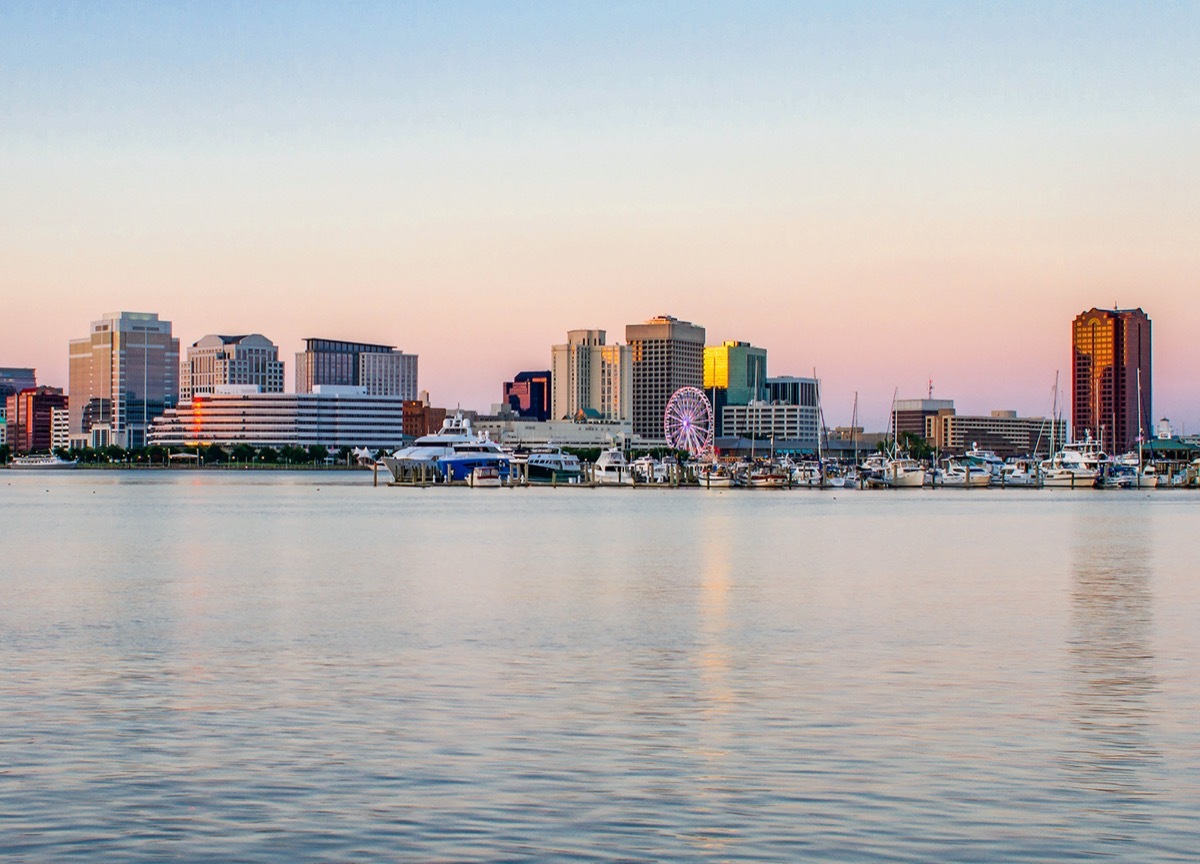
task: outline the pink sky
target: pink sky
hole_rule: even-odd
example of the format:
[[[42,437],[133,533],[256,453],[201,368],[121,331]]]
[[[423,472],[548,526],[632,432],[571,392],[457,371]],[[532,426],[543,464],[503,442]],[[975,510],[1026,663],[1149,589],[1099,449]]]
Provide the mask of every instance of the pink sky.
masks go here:
[[[272,10],[110,8],[102,15],[80,6],[69,20],[25,10],[0,37],[10,84],[0,96],[0,290],[0,365],[36,366],[42,383],[66,385],[67,344],[105,311],[158,311],[186,345],[211,332],[260,331],[278,344],[289,369],[305,335],[385,342],[421,355],[421,382],[437,404],[487,410],[517,370],[549,367],[549,348],[573,328],[598,327],[623,342],[625,324],[668,313],[706,326],[710,344],[735,338],[768,348],[770,373],[821,376],[828,421],[847,423],[856,390],[864,424],[881,429],[893,394],[953,398],[961,412],[1049,413],[1056,370],[1068,392],[1070,319],[1091,306],[1142,306],[1154,321],[1154,413],[1200,432],[1200,312],[1195,301],[1200,263],[1200,62],[1188,37],[1200,22],[1197,10],[1097,6],[1086,27],[1067,11],[1014,3],[997,10],[937,7],[857,13],[755,5],[671,8],[548,7],[520,21],[484,8],[463,21],[426,8],[403,20],[365,8],[330,21],[315,7],[283,21]]]

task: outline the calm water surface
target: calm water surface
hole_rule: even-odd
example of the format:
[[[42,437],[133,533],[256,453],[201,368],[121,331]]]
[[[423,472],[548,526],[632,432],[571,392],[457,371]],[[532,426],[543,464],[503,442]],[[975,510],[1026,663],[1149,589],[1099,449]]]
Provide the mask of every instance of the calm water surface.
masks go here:
[[[368,473],[80,472],[0,474],[0,849],[5,861],[1030,861],[1196,861],[1200,847],[1200,585],[1196,567],[1200,495],[1184,492],[969,491],[859,492],[373,489]]]

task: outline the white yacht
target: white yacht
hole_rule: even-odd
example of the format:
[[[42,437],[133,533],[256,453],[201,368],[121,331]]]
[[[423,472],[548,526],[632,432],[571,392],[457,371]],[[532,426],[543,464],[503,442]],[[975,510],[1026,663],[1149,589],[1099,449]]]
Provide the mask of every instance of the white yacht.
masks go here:
[[[992,451],[979,449],[977,442],[972,442],[972,447],[964,453],[964,459],[969,463],[985,467],[994,479],[998,479],[1004,468],[1005,462]]]
[[[652,456],[646,454],[635,459],[631,464],[631,468],[638,483],[666,483],[668,479],[667,467]]]
[[[926,471],[922,463],[910,458],[900,456],[885,461],[882,468],[882,474],[880,481],[885,486],[893,488],[918,488],[924,485]]]
[[[1040,470],[1038,460],[1031,458],[1016,458],[1006,462],[1001,474],[1000,485],[1004,486],[1027,487],[1035,487],[1041,484]]]
[[[381,460],[396,481],[411,480],[423,477],[431,481],[468,481],[477,466],[494,466],[502,478],[509,477],[511,461],[509,455],[485,434],[474,434],[469,420],[458,411],[454,416],[445,419],[441,428],[432,434],[420,437],[411,445],[396,451]]]
[[[1105,470],[1110,461],[1108,456],[1102,450],[1099,442],[1092,438],[1089,433],[1083,441],[1067,444],[1050,459],[1041,464],[1044,486],[1082,488],[1094,486]]]
[[[934,486],[965,488],[979,488],[988,486],[992,481],[992,475],[989,469],[983,464],[972,460],[950,458],[944,468],[940,468],[927,472],[927,482]]]
[[[1094,486],[1099,473],[1098,469],[1088,464],[1078,451],[1065,449],[1056,453],[1052,458],[1041,463],[1040,470],[1043,485],[1049,487],[1087,488]]]
[[[593,467],[593,481],[598,485],[633,485],[632,469],[623,452],[619,448],[613,447],[603,451],[598,458]]]

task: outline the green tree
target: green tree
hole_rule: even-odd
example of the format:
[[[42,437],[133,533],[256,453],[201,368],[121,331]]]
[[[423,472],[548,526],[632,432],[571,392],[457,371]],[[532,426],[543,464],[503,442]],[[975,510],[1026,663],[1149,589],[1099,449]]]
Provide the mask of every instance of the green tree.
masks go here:
[[[307,448],[307,460],[314,463],[319,464],[323,462],[329,455],[329,449],[322,445],[312,445]]]
[[[235,462],[246,463],[254,460],[256,453],[255,448],[246,443],[239,443],[231,450],[230,455]]]
[[[204,464],[220,464],[228,460],[228,455],[219,445],[210,445],[203,448],[201,455]]]
[[[12,454],[12,450],[11,446],[7,444],[0,445],[0,464],[6,464],[10,461]]]
[[[280,449],[280,456],[285,464],[303,464],[307,459],[307,451],[294,445],[286,445]]]
[[[122,462],[126,456],[126,451],[118,445],[110,445],[104,448],[101,452],[104,459],[109,462]]]
[[[258,452],[258,461],[264,463],[278,463],[281,457],[278,451],[274,448],[268,446],[261,448]]]

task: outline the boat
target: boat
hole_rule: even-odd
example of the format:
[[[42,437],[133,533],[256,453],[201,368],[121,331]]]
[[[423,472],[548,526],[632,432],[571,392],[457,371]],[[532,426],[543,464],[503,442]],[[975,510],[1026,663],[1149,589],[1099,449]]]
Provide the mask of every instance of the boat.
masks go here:
[[[632,469],[623,452],[619,448],[613,447],[607,449],[602,452],[593,466],[592,475],[593,482],[598,485],[633,485]]]
[[[1101,448],[1100,442],[1092,438],[1089,432],[1083,441],[1066,444],[1048,460],[1044,461],[1041,466],[1044,486],[1080,488],[1098,485],[1097,481],[1105,474],[1110,463],[1109,457]]]
[[[468,485],[474,488],[498,487],[502,485],[502,478],[498,466],[494,465],[477,465],[471,472],[469,476]]]
[[[926,473],[927,482],[935,487],[939,486],[954,488],[981,488],[990,485],[992,481],[992,475],[990,471],[984,464],[965,459],[950,458],[946,462],[945,467],[932,470]]]
[[[790,479],[787,471],[773,464],[762,464],[751,469],[747,477],[747,485],[751,488],[784,488]]]
[[[527,481],[531,483],[579,483],[583,469],[577,456],[564,452],[560,447],[548,445],[534,448],[530,451],[525,462],[525,473]]]
[[[880,481],[885,486],[891,488],[918,488],[924,485],[926,470],[922,463],[902,455],[884,461]]]
[[[824,476],[822,465],[818,462],[806,462],[795,464],[791,470],[791,479],[794,485],[804,487],[818,487],[822,485]]]
[[[979,449],[977,442],[972,442],[972,447],[964,453],[963,460],[969,464],[985,467],[994,480],[999,479],[1006,463],[992,451]]]
[[[1000,476],[999,485],[1004,486],[1027,487],[1036,487],[1041,485],[1041,478],[1038,459],[1030,458],[1015,458],[1006,462]]]
[[[697,472],[698,483],[705,488],[730,488],[737,485],[735,474],[727,465],[720,463],[708,463],[700,467]]]
[[[1039,467],[1043,486],[1050,487],[1089,488],[1095,485],[1099,472],[1096,468],[1088,464],[1078,451],[1065,449],[1059,451],[1050,459],[1043,461]]]
[[[433,433],[417,438],[412,445],[395,451],[389,456],[384,456],[381,461],[396,481],[428,480],[432,482],[467,482],[475,468],[491,466],[496,468],[502,480],[511,474],[511,457],[484,433],[477,434],[472,430],[470,420],[457,411],[454,416],[445,419],[441,428]]]
[[[644,484],[664,483],[668,482],[668,473],[666,465],[647,454],[637,458],[630,464],[636,482]]]
[[[15,469],[58,469],[75,468],[78,464],[78,460],[65,460],[56,455],[50,454],[38,454],[14,457],[8,466]]]

